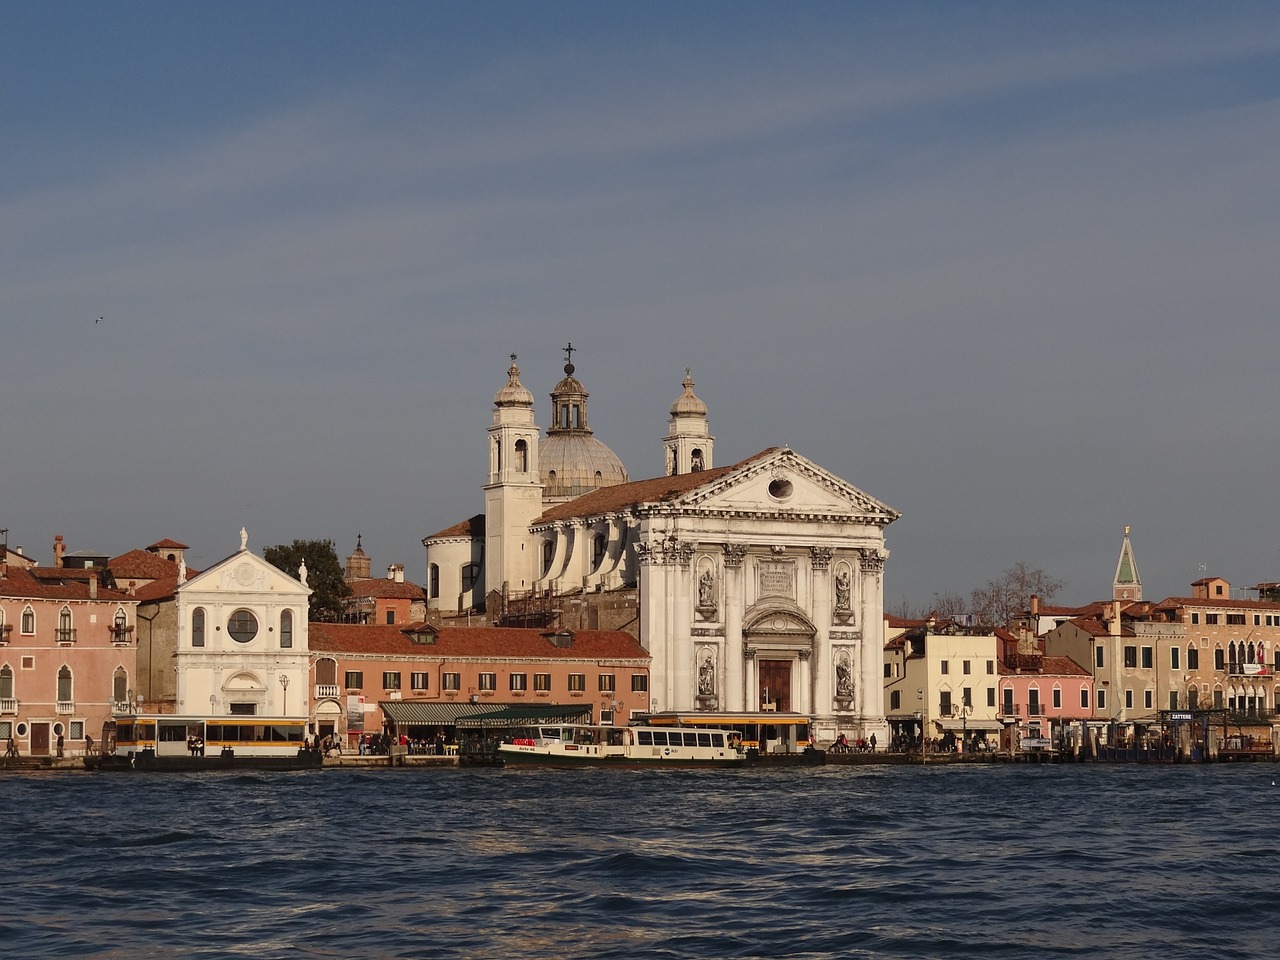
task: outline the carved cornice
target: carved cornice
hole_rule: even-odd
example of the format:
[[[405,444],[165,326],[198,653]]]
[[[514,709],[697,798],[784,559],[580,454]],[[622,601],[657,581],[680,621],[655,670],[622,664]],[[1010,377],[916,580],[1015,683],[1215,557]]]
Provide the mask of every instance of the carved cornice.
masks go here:
[[[864,548],[860,550],[861,557],[860,561],[861,569],[864,573],[873,574],[879,574],[883,572],[886,556],[881,550]]]
[[[696,551],[696,543],[680,540],[674,533],[648,542],[643,541],[636,544],[637,555],[642,565],[655,564],[659,565],[676,564],[686,566],[690,564]]]

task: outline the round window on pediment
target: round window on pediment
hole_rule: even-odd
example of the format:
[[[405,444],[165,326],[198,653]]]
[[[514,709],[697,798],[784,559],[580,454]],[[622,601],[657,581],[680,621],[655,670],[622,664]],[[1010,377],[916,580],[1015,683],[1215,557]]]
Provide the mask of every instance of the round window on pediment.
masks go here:
[[[257,620],[253,613],[245,609],[239,609],[231,614],[227,626],[229,635],[238,643],[248,643],[255,638],[259,628]]]
[[[793,487],[790,481],[781,477],[776,477],[769,483],[768,490],[770,496],[777,500],[783,501],[791,497],[793,491]]]

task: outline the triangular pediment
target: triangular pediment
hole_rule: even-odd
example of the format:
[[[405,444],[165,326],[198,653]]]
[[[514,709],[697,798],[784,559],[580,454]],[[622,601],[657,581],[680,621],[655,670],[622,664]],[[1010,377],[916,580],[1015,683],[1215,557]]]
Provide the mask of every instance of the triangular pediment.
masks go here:
[[[278,597],[293,597],[308,598],[311,592],[310,588],[246,549],[240,551],[217,563],[179,587],[178,591],[189,596],[196,593],[234,593],[241,597],[247,594],[263,594]]]
[[[747,461],[739,469],[691,491],[677,501],[677,505],[701,511],[729,511],[742,514],[837,517],[884,525],[898,518],[898,512],[791,450],[781,449],[768,456]]]

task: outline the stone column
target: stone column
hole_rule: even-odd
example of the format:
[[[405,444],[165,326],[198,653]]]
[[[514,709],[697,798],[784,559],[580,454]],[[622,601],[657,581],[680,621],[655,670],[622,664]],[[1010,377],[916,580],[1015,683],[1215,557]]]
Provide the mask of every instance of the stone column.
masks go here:
[[[671,650],[674,667],[672,671],[675,686],[673,703],[678,710],[692,710],[696,708],[697,684],[695,657],[692,634],[696,589],[693,561],[695,546],[692,542],[683,542],[673,535],[670,540],[669,567],[674,601],[672,609]]]
[[[881,549],[871,548],[861,550],[859,602],[861,608],[859,675],[856,686],[858,700],[855,708],[862,718],[864,736],[875,732],[880,743],[887,743],[888,726],[884,716],[884,702],[882,673],[884,620],[883,613],[882,576],[887,553]]]
[[[809,711],[817,721],[820,717],[825,722],[833,714],[833,673],[834,669],[830,637],[833,601],[831,594],[830,569],[833,551],[826,547],[814,547],[811,552],[811,614],[817,629],[813,647],[813,661],[810,665],[812,677],[812,704]]]
[[[814,685],[814,668],[812,650],[802,649],[799,653],[799,658],[797,667],[799,687],[803,694],[803,702],[795,704],[792,708],[798,712],[808,714],[812,717],[817,712],[814,708],[812,692]]]
[[[724,682],[725,701],[724,709],[734,711],[749,710],[745,676],[745,667],[743,653],[742,618],[746,603],[745,586],[743,576],[743,563],[746,547],[739,544],[724,544],[723,551],[724,577],[722,603],[722,614],[725,631],[725,666],[726,674]]]

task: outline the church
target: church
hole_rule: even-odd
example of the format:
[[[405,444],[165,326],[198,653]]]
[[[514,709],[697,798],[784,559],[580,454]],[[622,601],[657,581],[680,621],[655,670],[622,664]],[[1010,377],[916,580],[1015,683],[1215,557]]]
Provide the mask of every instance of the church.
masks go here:
[[[630,620],[615,625],[634,633],[651,656],[650,711],[789,711],[811,716],[819,737],[887,735],[881,692],[885,529],[899,513],[787,447],[771,447],[735,464],[716,466],[706,404],[696,394],[688,370],[669,415],[663,443],[665,471],[652,479],[632,480],[617,455],[593,434],[588,417],[588,391],[577,379],[569,346],[565,375],[551,391],[551,424],[543,437],[536,421],[534,395],[522,384],[515,356],[493,401],[483,513],[426,538],[428,610],[441,617],[481,612],[494,623],[511,622],[516,611],[565,609],[609,603],[632,610]]]

